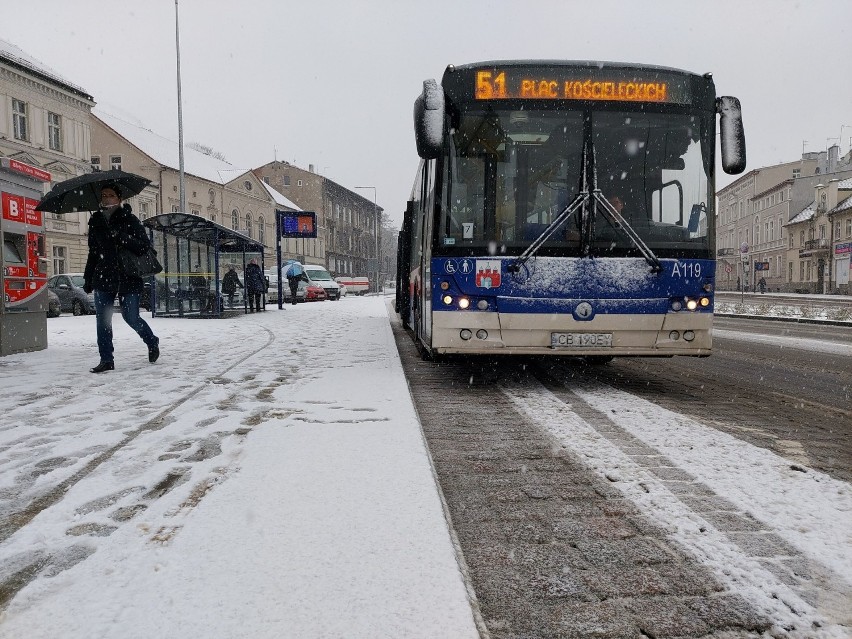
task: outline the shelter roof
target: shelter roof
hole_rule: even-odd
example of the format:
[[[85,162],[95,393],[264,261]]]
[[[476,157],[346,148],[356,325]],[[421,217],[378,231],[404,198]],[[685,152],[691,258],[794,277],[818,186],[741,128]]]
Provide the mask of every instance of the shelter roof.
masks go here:
[[[220,252],[263,252],[263,244],[241,233],[215,223],[199,216],[185,213],[164,213],[153,217],[148,218],[143,221],[144,225],[160,232],[217,247]]]

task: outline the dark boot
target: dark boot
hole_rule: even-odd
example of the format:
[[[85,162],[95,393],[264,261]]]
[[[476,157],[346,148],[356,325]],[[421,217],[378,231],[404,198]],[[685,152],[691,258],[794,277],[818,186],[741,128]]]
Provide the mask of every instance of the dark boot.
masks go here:
[[[114,370],[114,362],[107,362],[101,361],[98,365],[91,369],[90,368],[90,372],[95,373],[100,373]]]
[[[156,362],[159,357],[160,353],[158,345],[149,346],[148,351],[149,362],[152,363]]]

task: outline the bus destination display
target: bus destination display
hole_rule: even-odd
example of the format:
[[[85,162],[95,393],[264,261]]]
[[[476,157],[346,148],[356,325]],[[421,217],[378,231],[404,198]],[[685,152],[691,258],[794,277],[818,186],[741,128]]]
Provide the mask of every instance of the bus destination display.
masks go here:
[[[475,99],[480,100],[509,99],[574,100],[667,103],[688,103],[688,90],[683,82],[670,82],[668,78],[643,79],[620,77],[615,72],[609,77],[584,77],[578,73],[570,77],[555,72],[552,76],[535,75],[515,70],[495,70],[477,70],[475,82]]]

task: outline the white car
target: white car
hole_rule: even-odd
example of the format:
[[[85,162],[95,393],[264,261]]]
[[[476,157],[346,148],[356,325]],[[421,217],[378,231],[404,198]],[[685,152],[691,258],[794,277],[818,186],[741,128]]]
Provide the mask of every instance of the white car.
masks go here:
[[[341,296],[341,287],[333,278],[326,268],[320,265],[304,264],[303,267],[305,273],[309,280],[308,284],[312,284],[320,286],[326,292],[326,299],[333,300],[339,300]]]

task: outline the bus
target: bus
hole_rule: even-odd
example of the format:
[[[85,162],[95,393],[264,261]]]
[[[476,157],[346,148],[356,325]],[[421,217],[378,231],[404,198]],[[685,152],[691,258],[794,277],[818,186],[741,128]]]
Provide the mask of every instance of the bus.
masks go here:
[[[722,170],[736,175],[745,169],[745,142],[739,100],[728,96],[717,97],[713,77],[660,66],[586,61],[492,61],[447,67],[440,83],[427,79],[414,107],[415,140],[420,162],[398,240],[399,255],[395,307],[425,359],[452,354],[577,356],[598,363],[620,356],[707,356],[711,354],[715,274],[714,247],[716,118],[718,114]]]

